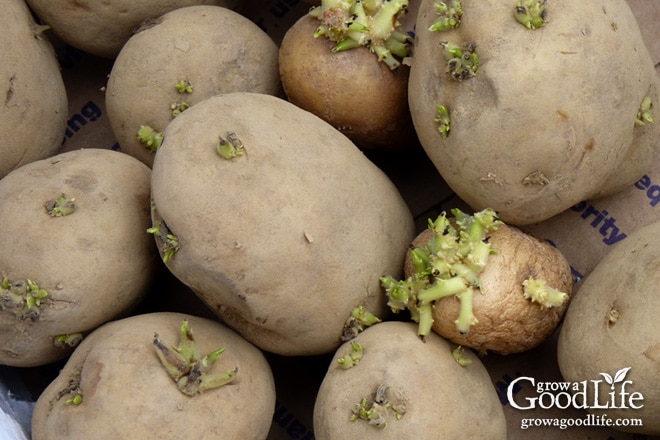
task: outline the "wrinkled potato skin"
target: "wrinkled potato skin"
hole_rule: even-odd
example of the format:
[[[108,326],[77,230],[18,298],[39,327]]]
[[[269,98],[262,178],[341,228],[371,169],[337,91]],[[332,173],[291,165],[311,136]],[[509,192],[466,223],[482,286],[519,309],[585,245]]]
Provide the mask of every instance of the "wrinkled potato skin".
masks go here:
[[[473,313],[479,322],[471,327],[467,334],[460,334],[454,322],[459,315],[460,302],[454,297],[446,297],[436,302],[433,311],[433,330],[454,343],[480,351],[484,350],[503,355],[522,352],[537,346],[547,339],[556,329],[568,306],[568,301],[561,306],[544,309],[524,297],[523,281],[530,277],[544,280],[552,287],[568,294],[572,293],[573,280],[569,263],[555,247],[512,226],[500,225],[497,230],[490,232],[487,236],[493,252],[489,257],[488,262],[479,275],[482,293],[476,293],[473,298]],[[426,229],[413,242],[413,246],[422,246],[431,238],[432,232]],[[406,264],[406,272],[412,275],[413,269],[408,253]]]
[[[314,38],[314,33],[320,22],[316,18],[305,15],[292,25],[286,33],[280,47],[280,73],[283,86],[289,101],[321,117],[350,138],[359,146],[366,149],[389,148],[402,148],[418,145],[410,114],[407,95],[409,67],[404,64],[392,71],[369,50],[363,47],[337,52],[330,51],[335,43],[324,37]]]
[[[173,103],[185,103],[192,105],[212,95],[231,92],[253,92],[277,95],[282,94],[278,68],[278,47],[270,37],[253,22],[232,10],[215,6],[193,6],[175,10],[158,19],[153,25],[134,35],[123,48],[115,61],[107,83],[106,105],[109,121],[122,151],[139,159],[149,166],[153,164],[154,153],[137,140],[137,131],[142,124],[162,132],[173,118],[171,107]],[[180,80],[189,81],[193,88],[191,93],[179,93],[175,87]]]
[[[195,439],[262,440],[266,438],[271,424],[275,403],[275,391],[272,373],[262,353],[239,336],[218,322],[184,314],[163,312],[139,315],[108,323],[91,333],[76,349],[58,376],[41,394],[33,411],[32,428],[33,440],[70,439],[89,439],[92,431],[95,438],[135,440],[150,439]],[[181,393],[160,362],[153,345],[154,333],[158,333],[162,341],[174,345],[178,344],[180,327],[184,318],[188,321],[202,357],[219,348],[226,348],[212,368],[211,373],[221,373],[238,367],[237,376],[232,383],[190,397]],[[76,380],[79,371],[82,400],[81,405],[68,405],[65,401],[73,395],[68,393],[58,399],[58,394]]]
[[[0,178],[19,166],[54,155],[61,146],[64,135],[68,110],[67,94],[53,47],[47,39],[47,34],[36,36],[37,26],[29,10],[22,0],[0,0],[0,28],[3,29],[4,43],[0,52],[0,78],[2,102],[0,109]]]
[[[150,169],[132,157],[112,150],[94,149],[80,149],[33,162],[13,171],[0,181],[0,278],[5,277],[11,281],[29,278],[49,293],[39,308],[40,314],[36,320],[17,319],[13,310],[0,306],[0,364],[25,367],[43,365],[59,360],[70,354],[70,349],[55,347],[54,338],[59,335],[87,332],[105,322],[131,310],[146,294],[159,263],[153,240],[145,231],[150,225]],[[74,198],[76,209],[72,214],[60,217],[51,217],[43,204],[62,195]]]
[[[522,225],[542,221],[583,200],[599,198],[618,191],[638,180],[647,170],[654,157],[660,130],[659,123],[635,126],[635,118],[644,97],[649,95],[657,106],[660,102],[659,79],[634,17],[625,0],[553,1],[548,7],[548,23],[542,28],[528,30],[515,20],[512,2],[500,0],[464,2],[462,23],[457,30],[436,33],[425,31],[437,15],[432,0],[424,0],[419,9],[415,49],[410,72],[409,97],[413,120],[422,145],[440,173],[456,193],[475,210],[491,207],[509,224]],[[481,64],[475,77],[458,82],[447,78],[441,41],[450,41],[460,44],[474,42]],[[435,121],[437,104],[444,104],[451,112],[451,131],[447,139],[442,139]]]
[[[154,225],[163,219],[172,233],[178,237],[180,247],[167,264],[170,270],[201,297],[217,315],[262,349],[284,355],[309,355],[331,352],[341,343],[342,327],[353,309],[361,304],[380,317],[386,312],[386,299],[378,278],[385,273],[402,273],[406,249],[415,234],[412,215],[395,186],[351,141],[324,121],[281,98],[255,93],[232,93],[210,98],[193,106],[168,125],[163,142],[155,157],[152,176],[152,195],[155,207]],[[229,160],[221,158],[216,151],[219,137],[228,131],[234,132],[245,148],[245,155]]]
[[[49,25],[56,36],[73,47],[103,58],[114,59],[133,32],[144,22],[154,19],[175,9],[193,5],[215,5],[238,10],[243,0],[142,0],[138,1],[128,0],[101,1],[95,0],[26,0],[27,4],[43,22]]]
[[[643,426],[617,427],[622,430],[628,429],[641,434],[660,435],[660,389],[658,385],[658,375],[660,371],[660,326],[658,318],[660,307],[658,262],[660,258],[660,222],[654,222],[637,230],[613,248],[584,280],[568,308],[558,339],[557,354],[560,371],[566,381],[602,380],[601,372],[613,375],[624,367],[631,367],[624,379],[633,382],[626,387],[628,393],[641,392],[644,398],[640,409],[609,408],[605,411],[593,409],[593,413],[615,418],[624,417],[639,418],[643,419]],[[603,382],[599,392],[601,404],[611,390],[610,385]],[[618,320],[610,321],[611,311],[618,311]],[[618,391],[622,387],[620,383],[614,387]],[[623,403],[629,406],[627,397]],[[588,400],[593,403],[593,395]]]
[[[353,439],[375,440],[400,439],[506,439],[506,423],[502,407],[487,371],[477,356],[467,348],[464,352],[465,358],[472,362],[465,367],[461,367],[452,356],[452,350],[456,347],[436,334],[430,334],[424,342],[417,336],[417,324],[395,321],[385,321],[365,330],[352,341],[344,344],[336,351],[317,394],[314,410],[314,431],[316,440]],[[372,398],[380,385],[387,385],[386,395],[392,404],[405,404],[405,414],[398,420],[391,416],[384,430],[374,426],[363,420],[349,420],[353,409],[364,398]],[[349,369],[342,368],[337,361],[349,351],[351,342],[359,342],[365,351],[360,363]]]

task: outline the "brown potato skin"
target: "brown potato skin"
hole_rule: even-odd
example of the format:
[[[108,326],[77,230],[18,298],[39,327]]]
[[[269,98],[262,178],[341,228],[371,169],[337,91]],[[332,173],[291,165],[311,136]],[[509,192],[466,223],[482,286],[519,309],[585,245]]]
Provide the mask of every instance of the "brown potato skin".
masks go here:
[[[274,381],[270,367],[260,351],[219,322],[181,313],[160,312],[137,315],[108,323],[91,333],[76,349],[59,374],[38,398],[32,417],[32,440],[47,440],[64,438],[88,440],[91,432],[96,439],[124,439],[129,440],[198,438],[196,439],[262,440],[266,438],[271,424],[275,403]],[[154,333],[158,333],[163,342],[175,345],[179,343],[179,329],[184,318],[188,320],[201,356],[220,348],[226,348],[210,371],[218,374],[238,367],[237,376],[232,383],[192,396],[182,394],[159,361],[153,343]],[[78,379],[83,402],[77,406],[65,403],[72,393],[59,394]]]
[[[625,388],[630,393],[641,392],[644,397],[642,409],[609,408],[605,410],[595,409],[588,410],[598,415],[605,413],[612,418],[622,417],[641,418],[644,426],[618,426],[614,429],[652,435],[660,435],[660,388],[658,384],[658,374],[660,370],[660,323],[658,319],[660,274],[658,263],[660,259],[660,222],[656,221],[638,229],[616,245],[595,267],[581,284],[568,308],[559,335],[557,346],[557,357],[562,376],[567,381],[602,380],[601,372],[613,375],[622,368],[631,367],[624,380],[633,382]],[[598,399],[602,404],[611,390],[610,386],[602,381]],[[615,310],[619,317],[611,322],[610,315]],[[613,388],[618,391],[622,388],[620,383]],[[617,407],[622,400],[617,396]],[[588,400],[593,403],[593,395]]]
[[[352,439],[375,440],[426,439],[486,439],[495,440],[506,439],[507,426],[502,407],[487,371],[476,354],[466,348],[463,355],[472,363],[462,368],[451,355],[456,346],[432,332],[424,342],[418,337],[416,324],[397,321],[386,321],[368,328],[352,340],[339,347],[331,361],[317,395],[314,411],[314,437],[319,440]],[[373,426],[364,420],[350,420],[353,408],[364,398],[372,399],[380,385],[387,385],[386,395],[392,404],[405,404],[405,414],[398,420],[390,416],[384,429]],[[340,367],[338,359],[346,355],[352,342],[359,342],[363,348],[363,357],[359,364],[347,369]]]
[[[560,252],[550,244],[509,225],[500,225],[497,230],[491,232],[486,236],[495,252],[489,256],[488,262],[479,275],[482,294],[476,293],[473,298],[473,312],[478,321],[465,335],[458,331],[454,322],[459,315],[459,302],[454,296],[443,298],[435,303],[433,310],[433,331],[459,345],[504,355],[526,351],[537,346],[547,339],[556,329],[568,306],[568,300],[562,306],[544,309],[524,297],[523,281],[532,276],[536,279],[543,279],[552,287],[570,295],[573,284],[570,265]],[[413,240],[413,246],[423,246],[433,235],[427,228]],[[408,254],[406,269],[408,275],[412,274],[413,268]]]
[[[71,349],[54,346],[54,338],[60,335],[89,332],[103,323],[129,312],[146,295],[154,276],[161,267],[153,240],[146,230],[150,225],[150,169],[138,160],[120,152],[102,149],[81,149],[64,153],[25,165],[11,172],[0,181],[0,277],[11,281],[30,279],[49,294],[39,307],[40,313],[36,319],[18,319],[13,310],[0,305],[0,364],[25,367],[44,365],[62,359],[70,354]],[[51,217],[43,204],[62,194],[75,199],[76,210],[71,214],[60,217]]]
[[[330,51],[336,44],[325,37],[314,38],[314,33],[320,22],[316,18],[306,15],[296,21],[286,33],[281,43],[279,59],[281,81],[290,102],[321,117],[346,135],[363,148],[402,148],[417,144],[408,105],[407,90],[409,67],[403,64],[393,71],[365,47],[337,52]]]

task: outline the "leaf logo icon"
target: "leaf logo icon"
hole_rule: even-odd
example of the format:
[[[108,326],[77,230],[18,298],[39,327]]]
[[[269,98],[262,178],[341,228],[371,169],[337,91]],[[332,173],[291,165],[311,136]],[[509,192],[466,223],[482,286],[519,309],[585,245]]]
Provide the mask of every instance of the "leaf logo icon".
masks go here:
[[[621,368],[613,377],[606,373],[599,373],[604,379],[611,387],[613,390],[616,383],[623,382],[627,374],[631,367]]]

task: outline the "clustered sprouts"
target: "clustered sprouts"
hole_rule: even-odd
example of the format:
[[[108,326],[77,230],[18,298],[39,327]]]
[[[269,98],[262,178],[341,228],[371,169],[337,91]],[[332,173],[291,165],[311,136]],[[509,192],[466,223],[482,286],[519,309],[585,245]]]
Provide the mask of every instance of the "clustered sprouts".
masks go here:
[[[405,405],[390,402],[387,396],[387,385],[380,385],[377,390],[373,399],[367,398],[363,398],[360,403],[356,404],[350,419],[352,421],[360,419],[368,422],[369,424],[383,429],[387,427],[391,412],[396,420],[400,420],[406,412]]]
[[[399,18],[407,12],[408,0],[323,0],[320,6],[314,7],[308,13],[319,20],[320,24],[315,32],[314,37],[324,36],[336,43],[332,51],[341,51],[361,47],[367,47],[377,56],[379,61],[385,62],[392,71],[399,67],[401,63],[397,58],[403,58],[408,56],[408,46],[410,39],[407,34],[399,30],[401,25]]]
[[[547,13],[547,0],[521,0],[516,4],[515,11],[515,16],[516,20],[528,29],[536,29],[545,25]]]
[[[40,316],[40,307],[42,303],[48,295],[48,292],[30,279],[24,279],[10,280],[4,276],[0,282],[0,309],[13,312],[16,318],[21,320],[28,319],[34,321]]]
[[[636,119],[636,125],[645,125],[646,123],[653,124],[654,122],[651,112],[653,108],[653,103],[651,98],[647,96],[643,99],[637,114]]]
[[[456,28],[460,25],[461,19],[463,13],[461,0],[452,0],[447,3],[441,1],[434,3],[438,17],[436,19],[428,29],[433,32],[438,31],[444,31]]]
[[[435,221],[429,220],[428,226],[432,233],[432,237],[425,245],[411,249],[411,256],[415,272],[403,280],[397,280],[389,276],[383,276],[380,280],[389,298],[388,305],[395,314],[408,309],[413,321],[418,322],[418,334],[423,340],[430,333],[433,322],[433,308],[438,300],[444,297],[454,296],[460,300],[460,311],[455,323],[457,330],[464,334],[477,322],[472,310],[473,295],[481,290],[479,274],[486,264],[493,251],[486,235],[502,224],[492,209],[486,209],[471,215],[465,213],[458,209],[452,209],[453,219],[449,219],[444,211]]]

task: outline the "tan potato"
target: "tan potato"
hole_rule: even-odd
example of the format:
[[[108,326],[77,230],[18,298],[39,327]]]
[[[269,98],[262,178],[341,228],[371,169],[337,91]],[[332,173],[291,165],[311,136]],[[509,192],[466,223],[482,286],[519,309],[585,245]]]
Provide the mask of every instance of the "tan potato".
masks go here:
[[[366,149],[407,148],[418,145],[408,106],[408,86],[409,66],[402,65],[392,70],[366,47],[362,47],[336,52],[331,51],[336,43],[323,36],[313,37],[320,21],[309,15],[304,15],[288,29],[280,46],[279,64],[282,83],[288,98],[292,103],[321,117],[354,141],[359,146]]]
[[[278,48],[272,39],[254,23],[238,13],[224,7],[196,5],[177,9],[165,14],[131,37],[116,58],[108,79],[105,101],[109,122],[122,151],[139,159],[151,167],[157,145],[138,140],[138,133],[143,125],[161,134],[172,119],[185,108],[216,94],[232,92],[252,92],[276,95],[281,94],[281,85],[278,70]]]
[[[433,0],[422,0],[417,18],[416,39],[409,81],[409,101],[415,127],[421,143],[442,176],[460,198],[476,210],[494,208],[503,220],[514,225],[525,225],[545,220],[584,200],[599,198],[619,191],[637,181],[648,169],[656,154],[660,124],[650,122],[660,99],[660,81],[635,19],[625,0],[547,1],[544,25],[530,30],[515,19],[515,2],[500,0],[465,2],[459,28],[432,32],[427,29],[439,18]],[[443,105],[449,114],[439,115],[437,105]],[[455,69],[459,80],[452,79],[447,69]],[[461,62],[448,55],[453,53],[467,59]]]
[[[89,439],[91,432],[96,439],[121,439],[130,440],[183,438],[243,440],[262,440],[267,438],[275,405],[275,387],[270,367],[262,353],[238,335],[218,322],[184,314],[163,312],[137,315],[108,323],[92,332],[76,349],[60,373],[39,396],[32,417],[32,440],[67,439]],[[157,355],[156,338],[174,354],[179,343],[184,320],[186,321],[197,351],[191,360],[199,361],[220,348],[224,350],[208,369],[177,359],[176,364],[192,370],[174,373],[183,375],[178,382],[172,378]],[[183,381],[197,384],[192,395],[183,394],[177,385]],[[201,370],[201,381],[210,386],[205,387],[189,379]]]
[[[130,311],[146,293],[159,264],[153,238],[145,231],[150,225],[150,169],[136,159],[122,153],[103,149],[82,149],[60,154],[25,165],[11,172],[0,181],[0,329],[0,364],[25,367],[49,364],[66,357],[82,336],[103,323]]]
[[[656,221],[638,229],[607,253],[584,280],[568,309],[559,336],[557,350],[558,363],[564,380],[572,382],[588,381],[587,395],[582,398],[588,406],[589,412],[612,419],[625,418],[639,420],[642,424],[611,426],[617,430],[660,436],[660,389],[657,384],[660,371],[660,325],[657,317],[660,310],[660,299],[658,295],[660,250],[660,222]],[[599,397],[593,396],[596,389]]]
[[[0,54],[0,78],[2,102],[0,109],[0,178],[22,165],[54,155],[61,146],[65,132],[68,108],[67,94],[54,50],[43,31],[36,23],[24,1],[10,0],[1,0],[0,5],[0,27],[3,31],[4,44]]]
[[[185,284],[191,288],[227,323],[260,348],[284,355],[309,355],[331,352],[341,343],[344,323],[359,305],[381,317],[386,310],[385,299],[378,277],[384,273],[401,273],[407,245],[415,234],[412,215],[396,187],[348,138],[316,116],[281,98],[257,93],[231,93],[212,97],[191,107],[171,122],[165,131],[163,143],[156,153],[152,173],[153,221],[155,238],[169,269]]]
[[[314,408],[314,433],[317,440],[352,439],[486,439],[507,439],[507,429],[503,410],[488,373],[478,357],[469,350],[461,351],[440,336],[432,333],[424,342],[418,338],[415,324],[388,320],[368,328],[351,341],[344,344],[336,351],[318,392]],[[361,346],[356,352],[353,347],[356,343]]]
[[[176,0],[165,2],[158,0],[144,0],[137,2],[129,0],[116,0],[103,2],[95,0],[66,0],[54,2],[47,0],[27,0],[27,3],[37,16],[52,29],[53,33],[64,42],[87,53],[109,59],[115,58],[132,33],[143,24],[175,9],[193,5],[214,5],[239,10],[243,0]]]

